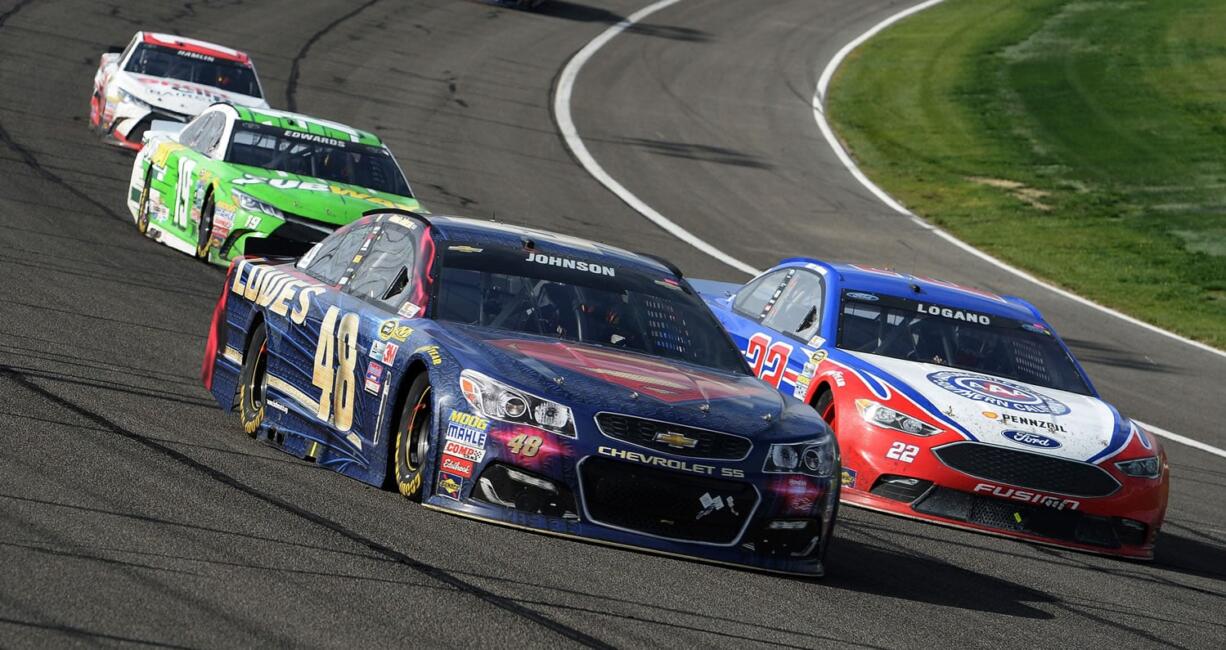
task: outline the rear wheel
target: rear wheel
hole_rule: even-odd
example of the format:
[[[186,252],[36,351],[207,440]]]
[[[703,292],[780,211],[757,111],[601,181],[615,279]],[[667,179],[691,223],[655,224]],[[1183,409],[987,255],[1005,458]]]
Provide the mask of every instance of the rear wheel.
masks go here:
[[[215,208],[215,205],[211,194],[205,200],[198,225],[197,231],[196,257],[207,261],[210,245]]]
[[[414,379],[411,385],[398,423],[394,451],[394,474],[398,491],[405,497],[415,501],[422,501],[424,476],[428,470],[431,448],[432,397],[427,375],[423,372]]]
[[[265,324],[260,323],[255,329],[245,354],[239,382],[239,407],[240,419],[247,434],[254,438],[265,418],[267,380],[267,341]]]
[[[136,220],[136,225],[140,234],[147,234],[150,221],[149,207],[151,188],[151,175],[147,169],[145,176],[143,189],[138,204]]]

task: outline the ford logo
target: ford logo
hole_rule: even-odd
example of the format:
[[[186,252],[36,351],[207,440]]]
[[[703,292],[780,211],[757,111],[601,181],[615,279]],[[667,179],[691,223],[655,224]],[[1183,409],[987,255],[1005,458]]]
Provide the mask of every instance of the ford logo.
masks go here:
[[[846,297],[856,300],[871,302],[875,302],[878,300],[878,296],[869,293],[859,292],[846,292]]]
[[[1054,439],[1044,435],[1035,433],[1013,430],[1001,432],[1005,437],[1015,442],[1032,447],[1046,449],[1055,449],[1061,447],[1061,443]]]

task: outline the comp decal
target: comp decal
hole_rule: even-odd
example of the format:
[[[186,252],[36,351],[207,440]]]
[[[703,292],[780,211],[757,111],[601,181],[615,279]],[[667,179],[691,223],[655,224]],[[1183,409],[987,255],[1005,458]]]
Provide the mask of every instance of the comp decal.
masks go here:
[[[1072,410],[1061,402],[1011,382],[984,376],[953,371],[941,371],[927,375],[928,380],[939,387],[965,398],[1001,408],[1030,413],[1061,415],[1068,414]]]

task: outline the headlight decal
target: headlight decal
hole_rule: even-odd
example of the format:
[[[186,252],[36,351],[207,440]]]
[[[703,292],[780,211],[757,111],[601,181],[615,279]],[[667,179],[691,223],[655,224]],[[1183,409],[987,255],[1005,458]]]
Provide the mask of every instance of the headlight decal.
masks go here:
[[[778,443],[770,445],[763,468],[763,473],[800,474],[821,478],[828,478],[832,476],[837,462],[835,447],[832,438],[826,437],[797,443]]]
[[[1154,456],[1136,459],[1116,462],[1115,465],[1119,470],[1130,477],[1139,478],[1154,479],[1159,477],[1161,473],[1161,464],[1159,458]]]
[[[280,218],[284,218],[283,213],[277,208],[252,196],[233,188],[231,192],[235,203],[242,209],[249,211],[259,212]]]
[[[942,430],[913,417],[900,412],[868,399],[856,399],[855,404],[857,410],[864,421],[875,426],[918,436],[930,436],[941,432]]]
[[[485,417],[513,424],[529,425],[559,435],[571,438],[577,437],[573,416],[569,407],[504,384],[476,371],[466,369],[461,372],[460,381],[461,391],[470,405]]]

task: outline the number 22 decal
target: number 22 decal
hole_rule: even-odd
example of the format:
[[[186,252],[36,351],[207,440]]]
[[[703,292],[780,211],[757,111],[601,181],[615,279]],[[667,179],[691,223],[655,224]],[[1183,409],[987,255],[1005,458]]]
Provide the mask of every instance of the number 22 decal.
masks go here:
[[[331,306],[327,311],[322,321],[314,359],[313,385],[322,389],[317,416],[327,422],[335,410],[333,425],[339,431],[348,431],[352,428],[356,379],[354,373],[357,360],[357,332],[360,318],[356,313],[345,314],[341,318],[339,307]]]
[[[909,463],[913,462],[920,450],[916,445],[909,445],[902,442],[893,442],[886,454],[887,458]]]
[[[777,388],[786,370],[788,359],[793,349],[791,345],[781,342],[771,343],[771,338],[759,332],[750,337],[747,344],[746,355],[755,375]]]

